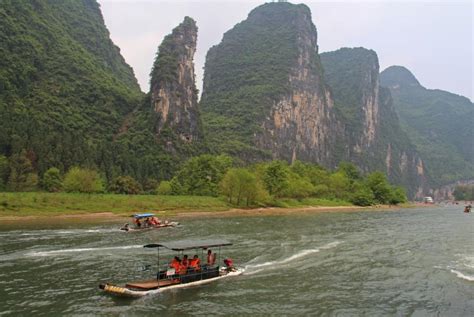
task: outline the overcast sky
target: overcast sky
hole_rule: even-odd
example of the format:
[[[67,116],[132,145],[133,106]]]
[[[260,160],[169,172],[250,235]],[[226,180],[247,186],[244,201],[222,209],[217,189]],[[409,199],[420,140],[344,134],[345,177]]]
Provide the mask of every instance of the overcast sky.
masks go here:
[[[333,51],[343,47],[363,47],[375,50],[378,54],[381,70],[392,65],[402,65],[411,70],[423,86],[433,89],[442,89],[465,96],[473,100],[473,3],[469,1],[355,1],[347,0],[338,2],[308,1],[291,3],[305,3],[312,10],[312,18],[318,32],[318,44],[321,52]],[[197,78],[197,86],[201,90],[205,55],[210,47],[219,43],[224,33],[237,23],[245,19],[251,10],[266,1],[236,0],[205,1],[201,0],[99,0],[104,18],[114,43],[119,46],[126,61],[132,66],[143,91],[149,91],[149,75],[157,49],[163,38],[188,15],[197,21],[198,29],[198,43],[195,59],[195,67]]]

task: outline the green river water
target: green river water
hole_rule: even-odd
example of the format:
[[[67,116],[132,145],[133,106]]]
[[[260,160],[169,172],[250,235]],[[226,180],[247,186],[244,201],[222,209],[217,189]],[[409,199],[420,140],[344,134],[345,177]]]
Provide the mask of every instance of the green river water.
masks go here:
[[[269,316],[474,316],[474,213],[466,214],[462,212],[462,205],[432,208],[330,213],[305,213],[289,215],[183,219],[181,227],[134,233],[126,233],[116,230],[121,224],[61,221],[53,223],[41,222],[36,224],[0,223],[0,315],[47,316],[77,315],[136,316],[140,315],[185,316],[190,315]],[[222,255],[233,258],[236,265],[245,268],[245,274],[205,285],[169,291],[156,295],[133,300],[113,298],[100,292],[98,284],[106,281],[120,284],[128,281],[155,276],[155,271],[146,269],[156,264],[156,250],[144,249],[142,245],[153,242],[197,238],[226,238],[235,244],[222,250]]]

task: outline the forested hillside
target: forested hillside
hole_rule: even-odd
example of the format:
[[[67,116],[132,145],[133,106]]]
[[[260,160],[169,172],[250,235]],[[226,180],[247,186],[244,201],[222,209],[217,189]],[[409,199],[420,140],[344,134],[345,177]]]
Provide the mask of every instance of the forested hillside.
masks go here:
[[[40,175],[52,166],[64,171],[75,165],[87,166],[104,169],[112,164],[112,141],[127,114],[131,112],[143,98],[131,67],[126,64],[119,51],[110,39],[97,2],[91,0],[39,1],[23,1],[5,0],[0,2],[0,112],[1,116],[0,135],[0,154],[20,161],[26,158],[31,164],[34,171]]]
[[[423,87],[409,70],[400,66],[392,66],[381,72],[381,85],[389,88],[394,100],[394,106],[406,131],[415,144],[423,159],[432,182],[432,186],[435,187],[453,182],[457,180],[474,179],[474,104],[467,98],[440,90],[433,90]]]

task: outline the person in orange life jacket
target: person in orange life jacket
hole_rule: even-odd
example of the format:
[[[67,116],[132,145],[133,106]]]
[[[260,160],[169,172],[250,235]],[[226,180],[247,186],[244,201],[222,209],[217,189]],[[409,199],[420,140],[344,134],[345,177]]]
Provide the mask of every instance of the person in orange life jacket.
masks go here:
[[[214,265],[216,260],[216,253],[212,254],[212,250],[210,248],[207,253],[207,265],[210,266]]]
[[[187,255],[184,255],[179,267],[179,274],[182,275],[186,274],[187,270],[189,264],[188,257]]]
[[[197,271],[200,270],[200,258],[199,260],[198,255],[194,255],[193,259],[190,260],[189,265],[189,266],[193,268]]]
[[[170,264],[170,267],[175,269],[175,273],[178,274],[180,267],[181,260],[180,260],[178,256],[175,256],[172,260]]]

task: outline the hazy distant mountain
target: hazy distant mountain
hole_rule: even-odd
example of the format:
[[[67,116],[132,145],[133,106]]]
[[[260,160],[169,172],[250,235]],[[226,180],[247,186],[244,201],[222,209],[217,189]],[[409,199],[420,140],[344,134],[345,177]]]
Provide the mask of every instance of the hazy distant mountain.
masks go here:
[[[433,90],[423,87],[409,70],[400,66],[391,66],[381,73],[381,85],[389,88],[394,100],[394,106],[406,131],[415,144],[425,163],[433,186],[443,185],[458,180],[474,179],[474,104],[467,98],[440,90]]]

